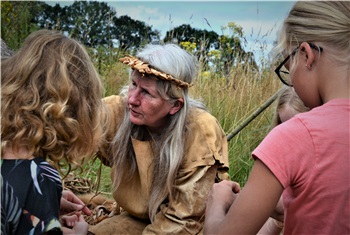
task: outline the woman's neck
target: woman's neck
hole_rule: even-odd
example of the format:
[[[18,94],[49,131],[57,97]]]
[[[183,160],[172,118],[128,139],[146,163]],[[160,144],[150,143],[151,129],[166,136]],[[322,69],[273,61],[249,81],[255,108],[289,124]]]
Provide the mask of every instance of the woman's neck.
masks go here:
[[[147,131],[146,139],[148,140],[152,140],[157,142],[158,141],[161,139],[161,133],[157,132],[152,132],[150,129],[146,127]]]
[[[25,147],[21,147],[19,148],[17,153],[14,153],[12,148],[11,147],[7,147],[3,150],[1,158],[3,159],[10,160],[21,159],[25,159],[30,160],[34,158],[34,156],[30,155],[28,149]]]

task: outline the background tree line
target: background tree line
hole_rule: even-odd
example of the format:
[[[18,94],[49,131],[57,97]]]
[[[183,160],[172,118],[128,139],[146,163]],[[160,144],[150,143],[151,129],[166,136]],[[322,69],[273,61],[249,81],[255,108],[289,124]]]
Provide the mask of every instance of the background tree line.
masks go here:
[[[71,5],[62,7],[58,4],[51,6],[42,1],[1,1],[1,37],[13,51],[18,49],[25,38],[32,32],[42,28],[59,30],[78,40],[90,49],[89,51],[97,66],[98,71],[102,72],[105,67],[116,61],[121,53],[132,53],[140,47],[148,43],[166,43],[168,42],[177,43],[187,50],[195,54],[202,63],[202,68],[206,70],[209,67],[214,70],[221,73],[225,76],[229,73],[230,69],[238,64],[245,66],[248,69],[259,70],[254,58],[254,53],[244,51],[242,44],[243,36],[242,27],[232,22],[222,28],[228,34],[218,35],[216,32],[192,28],[190,25],[186,24],[176,27],[166,33],[165,38],[160,38],[160,32],[148,25],[144,22],[133,19],[126,15],[117,17],[117,11],[105,2],[91,1],[75,1]]]

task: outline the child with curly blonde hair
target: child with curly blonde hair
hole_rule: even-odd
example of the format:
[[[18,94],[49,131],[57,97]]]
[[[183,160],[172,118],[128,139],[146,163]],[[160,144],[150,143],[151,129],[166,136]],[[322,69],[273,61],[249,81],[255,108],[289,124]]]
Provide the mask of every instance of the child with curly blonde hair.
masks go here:
[[[88,226],[81,215],[77,216],[72,228],[62,228],[59,220],[60,202],[62,194],[62,185],[59,174],[54,165],[76,164],[79,158],[91,156],[96,149],[103,132],[101,126],[100,119],[102,108],[102,83],[84,47],[74,40],[58,32],[45,30],[39,30],[28,36],[20,50],[12,56],[1,61],[1,210],[1,228],[2,234],[24,234],[63,233],[86,233]]]

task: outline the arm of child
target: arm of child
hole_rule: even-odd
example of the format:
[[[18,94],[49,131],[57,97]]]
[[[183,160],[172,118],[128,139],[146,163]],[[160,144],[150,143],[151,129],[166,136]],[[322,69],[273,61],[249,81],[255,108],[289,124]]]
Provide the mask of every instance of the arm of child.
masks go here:
[[[283,187],[271,171],[267,167],[265,164],[258,159],[256,159],[252,169],[252,171],[246,184],[232,204],[228,206],[218,193],[215,192],[216,190],[214,186],[208,197],[206,218],[204,228],[204,234],[230,234],[234,233],[239,234],[256,234],[273,212],[280,197],[283,191]]]

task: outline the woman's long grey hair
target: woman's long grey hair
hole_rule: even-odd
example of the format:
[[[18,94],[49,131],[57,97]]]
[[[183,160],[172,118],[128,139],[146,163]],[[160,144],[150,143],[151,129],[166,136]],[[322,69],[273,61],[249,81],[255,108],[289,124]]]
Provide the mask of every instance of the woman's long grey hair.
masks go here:
[[[162,98],[174,103],[176,99],[183,98],[184,102],[182,109],[175,114],[169,117],[169,124],[166,129],[162,132],[161,137],[152,143],[154,158],[154,169],[152,186],[148,206],[149,218],[153,221],[161,203],[169,196],[171,198],[173,193],[172,188],[175,182],[176,174],[184,156],[186,123],[189,110],[194,107],[205,109],[204,104],[189,97],[188,88],[180,88],[171,82],[157,79],[158,90]],[[175,78],[186,82],[192,84],[198,73],[198,63],[194,56],[174,44],[168,44],[164,45],[148,45],[136,54],[139,59],[150,64],[153,68],[171,75]],[[136,161],[131,141],[131,137],[142,140],[148,131],[146,126],[138,126],[131,123],[126,105],[124,118],[116,134],[112,144],[113,162],[115,168],[114,172],[113,183],[114,190],[116,190],[122,181],[128,181],[136,170]],[[128,86],[122,90],[121,95],[127,97]],[[133,72],[131,72],[129,77],[133,77]],[[151,78],[152,76],[146,75]]]

